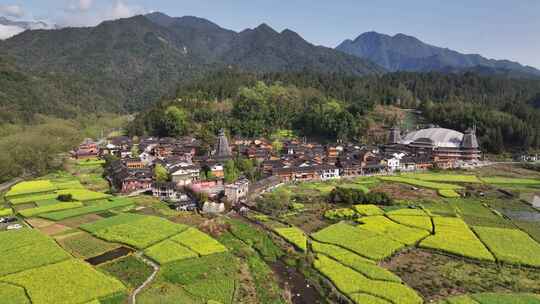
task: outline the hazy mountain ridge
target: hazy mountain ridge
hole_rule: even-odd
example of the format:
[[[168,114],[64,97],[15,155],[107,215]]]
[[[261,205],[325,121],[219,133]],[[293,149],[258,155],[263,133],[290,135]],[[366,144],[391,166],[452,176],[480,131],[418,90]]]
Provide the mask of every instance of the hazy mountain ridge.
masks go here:
[[[194,17],[173,18],[160,13],[104,22],[94,27],[26,31],[11,38],[0,42],[0,53],[13,58],[20,69],[25,73],[61,75],[78,83],[86,92],[108,98],[115,108],[127,111],[137,111],[153,103],[163,96],[172,94],[180,83],[187,82],[210,71],[232,66],[256,72],[312,70],[323,73],[341,73],[352,75],[380,74],[386,71],[375,64],[332,49],[314,46],[291,31],[276,32],[268,26],[264,25],[238,33],[223,28],[205,19]],[[87,107],[96,110],[91,104]]]
[[[336,49],[349,54],[372,61],[391,71],[401,71],[424,72],[431,71],[450,72],[461,72],[478,70],[485,72],[491,69],[493,75],[505,75],[517,77],[540,77],[540,71],[530,66],[524,66],[518,63],[507,60],[499,60],[489,59],[477,54],[463,54],[447,48],[438,47],[425,43],[414,37],[403,34],[391,36],[374,32],[365,32],[353,40],[348,39],[339,45]]]

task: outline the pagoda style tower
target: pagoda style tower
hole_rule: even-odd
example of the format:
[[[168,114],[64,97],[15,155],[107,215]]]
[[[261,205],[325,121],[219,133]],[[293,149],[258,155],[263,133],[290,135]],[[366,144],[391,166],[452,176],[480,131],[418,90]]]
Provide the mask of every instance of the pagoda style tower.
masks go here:
[[[224,129],[220,129],[218,136],[218,137],[215,148],[215,153],[214,158],[217,160],[227,160],[232,158],[232,152]]]
[[[476,126],[473,126],[473,128],[470,128],[465,131],[461,145],[462,152],[463,154],[462,158],[466,160],[476,160],[480,159],[481,155],[481,151],[479,149],[479,145],[476,134]]]
[[[391,145],[395,144],[399,144],[401,141],[401,132],[399,127],[395,126],[394,127],[390,129],[388,144],[392,144]]]

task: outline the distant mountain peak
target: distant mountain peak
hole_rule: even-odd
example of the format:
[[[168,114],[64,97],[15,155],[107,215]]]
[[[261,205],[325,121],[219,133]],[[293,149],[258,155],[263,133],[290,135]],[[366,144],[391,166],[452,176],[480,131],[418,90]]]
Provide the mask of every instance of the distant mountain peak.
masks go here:
[[[399,33],[392,36],[373,31],[369,31],[360,35],[354,40],[348,39],[342,42],[336,49],[349,54],[372,61],[391,71],[406,71],[419,72],[438,71],[442,72],[451,71],[465,71],[469,69],[485,71],[496,71],[500,74],[505,74],[519,75],[525,77],[536,77],[540,76],[540,71],[530,67],[506,60],[494,60],[486,58],[476,54],[463,54],[450,49],[434,46],[423,42],[417,38],[403,33]],[[478,70],[477,67],[483,67]]]
[[[270,26],[266,23],[261,23],[260,25],[253,29],[256,31],[262,31],[276,33],[279,33]]]

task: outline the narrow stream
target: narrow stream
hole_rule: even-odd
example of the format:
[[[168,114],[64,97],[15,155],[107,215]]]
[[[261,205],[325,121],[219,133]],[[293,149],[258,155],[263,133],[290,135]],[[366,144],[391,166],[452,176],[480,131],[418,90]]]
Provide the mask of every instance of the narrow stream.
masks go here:
[[[296,268],[287,266],[283,261],[279,260],[270,266],[275,274],[277,275],[279,283],[282,288],[287,287],[292,292],[292,302],[295,304],[311,304],[324,303],[321,299],[321,297],[317,290],[308,282],[303,274],[299,272]]]

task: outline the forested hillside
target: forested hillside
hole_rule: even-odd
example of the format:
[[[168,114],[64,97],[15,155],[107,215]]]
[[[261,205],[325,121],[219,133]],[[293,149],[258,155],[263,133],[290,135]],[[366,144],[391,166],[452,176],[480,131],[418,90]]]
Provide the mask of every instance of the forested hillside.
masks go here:
[[[95,27],[27,31],[5,41],[0,41],[0,56],[11,58],[10,67],[0,66],[9,73],[17,72],[26,77],[13,79],[4,74],[3,81],[9,81],[7,89],[0,88],[5,96],[1,106],[10,110],[9,121],[18,118],[28,121],[33,113],[72,117],[74,112],[134,112],[149,106],[162,97],[172,96],[179,83],[186,83],[214,71],[229,67],[238,67],[250,72],[270,72],[312,70],[324,73],[334,72],[349,75],[381,74],[385,70],[368,61],[329,48],[314,46],[292,31],[288,30],[278,33],[265,24],[239,33],[222,28],[205,19],[190,17],[174,18],[158,13],[148,15],[104,22]],[[14,88],[21,87],[30,87],[30,93]],[[36,98],[34,90],[44,95]],[[32,100],[32,107],[26,107],[28,100]]]
[[[421,110],[428,121],[447,127],[463,130],[473,125],[477,126],[480,140],[484,148],[491,152],[501,152],[505,150],[523,150],[540,147],[540,111],[532,106],[540,90],[540,82],[532,80],[520,80],[481,76],[471,73],[461,75],[432,73],[423,74],[411,73],[392,73],[377,77],[351,77],[335,74],[293,73],[252,74],[227,70],[217,73],[179,88],[175,101],[163,101],[155,107],[139,115],[129,129],[134,134],[179,135],[186,132],[212,133],[223,127],[230,129],[233,134],[248,136],[267,135],[277,129],[294,129],[302,135],[329,139],[364,140],[370,121],[370,115],[376,105],[390,105]]]

